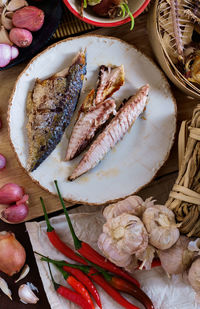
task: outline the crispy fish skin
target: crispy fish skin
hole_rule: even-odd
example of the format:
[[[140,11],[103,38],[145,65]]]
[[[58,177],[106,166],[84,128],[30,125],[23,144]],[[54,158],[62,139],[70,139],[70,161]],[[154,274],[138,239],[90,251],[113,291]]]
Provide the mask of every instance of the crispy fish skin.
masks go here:
[[[61,74],[55,75],[43,81],[37,80],[36,81],[33,91],[28,95],[27,102],[27,115],[28,119],[27,126],[29,149],[28,167],[29,171],[34,171],[50,154],[55,148],[60,141],[66,128],[70,121],[77,103],[82,86],[84,77],[86,73],[86,57],[85,52],[80,52],[74,60],[72,64],[67,71],[67,75],[62,78]]]
[[[95,167],[103,158],[110,149],[114,147],[117,142],[121,139],[130,128],[138,117],[143,111],[146,105],[149,91],[149,85],[147,84],[140,88],[135,95],[131,97],[119,111],[109,124],[93,143],[82,159],[69,178],[72,181],[89,170]]]
[[[65,160],[67,161],[72,159],[78,155],[79,155],[82,150],[86,147],[89,142],[94,136],[97,129],[101,126],[109,119],[110,115],[115,113],[116,107],[115,101],[112,99],[108,99],[101,104],[100,104],[96,107],[91,108],[87,113],[81,112],[72,132],[69,143]]]
[[[116,67],[114,67],[102,65],[99,71],[97,86],[97,90],[93,89],[89,92],[84,101],[81,107],[79,116],[74,126],[69,142],[65,159],[66,161],[71,160],[81,153],[87,146],[93,138],[97,130],[99,130],[102,126],[109,119],[111,115],[116,113],[116,106],[114,109],[114,104],[109,101],[109,106],[105,100],[111,96],[115,92],[124,84],[124,69],[123,65]]]

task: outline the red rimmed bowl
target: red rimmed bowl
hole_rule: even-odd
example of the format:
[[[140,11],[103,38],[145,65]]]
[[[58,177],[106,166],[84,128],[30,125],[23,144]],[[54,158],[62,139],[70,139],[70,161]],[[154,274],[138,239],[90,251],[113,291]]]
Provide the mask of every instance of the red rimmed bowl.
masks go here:
[[[130,17],[124,17],[126,18],[118,17],[114,18],[114,19],[103,17],[98,16],[92,11],[91,7],[88,7],[88,8],[84,10],[84,13],[82,17],[80,14],[80,0],[63,0],[64,3],[71,12],[78,18],[87,23],[94,25],[98,27],[112,27],[119,26],[128,22],[130,22]],[[148,4],[149,4],[150,0],[129,0],[129,4],[128,5],[135,19],[138,16],[144,11]]]

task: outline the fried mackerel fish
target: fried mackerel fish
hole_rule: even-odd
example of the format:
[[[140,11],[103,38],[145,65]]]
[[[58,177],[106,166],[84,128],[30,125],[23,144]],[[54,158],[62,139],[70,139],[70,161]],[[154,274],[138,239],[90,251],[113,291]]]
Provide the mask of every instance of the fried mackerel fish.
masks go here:
[[[92,140],[99,129],[110,119],[111,115],[116,113],[116,106],[115,102],[111,97],[124,83],[124,69],[123,65],[116,67],[102,65],[100,67],[97,84],[96,90],[94,89],[91,90],[86,97],[80,109],[79,114],[71,135],[68,146],[65,161],[71,160],[81,153],[88,145]]]
[[[81,51],[78,54],[73,61],[71,66],[43,81],[37,79],[33,89],[28,95],[27,102],[27,116],[28,120],[27,125],[28,141],[29,145],[28,168],[32,173],[52,152],[60,141],[66,128],[70,122],[72,116],[77,104],[83,83],[84,76],[86,73],[86,53]]]

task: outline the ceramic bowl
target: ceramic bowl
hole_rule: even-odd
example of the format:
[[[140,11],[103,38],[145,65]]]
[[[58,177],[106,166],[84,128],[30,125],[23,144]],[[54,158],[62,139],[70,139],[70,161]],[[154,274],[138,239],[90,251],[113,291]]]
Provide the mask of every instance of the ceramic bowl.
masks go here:
[[[112,27],[119,26],[128,22],[130,22],[130,17],[124,17],[126,18],[118,17],[112,19],[104,17],[97,16],[92,10],[91,7],[84,10],[84,13],[82,17],[80,14],[80,0],[63,0],[68,9],[77,17],[83,21],[90,24],[94,25],[98,27]],[[134,19],[138,16],[144,11],[148,4],[149,4],[150,0],[129,0],[129,5],[128,3],[131,12],[132,12]]]

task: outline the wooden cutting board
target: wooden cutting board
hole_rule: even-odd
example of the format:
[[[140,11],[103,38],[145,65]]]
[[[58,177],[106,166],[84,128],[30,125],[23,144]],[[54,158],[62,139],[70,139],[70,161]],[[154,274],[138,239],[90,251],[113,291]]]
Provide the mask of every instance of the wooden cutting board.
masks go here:
[[[20,166],[10,145],[7,129],[7,109],[9,97],[17,77],[27,64],[24,63],[4,71],[0,72],[0,116],[4,125],[0,131],[0,151],[7,159],[7,168],[0,172],[0,187],[9,182],[13,182],[23,186],[30,197],[29,202],[30,211],[27,220],[32,219],[43,215],[39,199],[41,195],[46,202],[48,212],[53,212],[61,208],[58,198],[40,188],[37,184],[33,183],[29,177]],[[108,35],[120,38],[134,45],[148,56],[153,58],[153,54],[148,40],[148,36],[146,30],[146,13],[140,17],[136,19],[136,24],[134,29],[131,33],[129,29],[130,25],[126,25],[115,28],[101,29],[94,31],[95,34]],[[191,118],[193,109],[198,101],[194,99],[189,98],[174,87],[171,88],[177,101],[178,109],[178,126],[182,120]],[[163,176],[172,174],[174,178],[174,174],[177,170],[177,150],[175,145],[168,160],[158,173],[157,178]]]

